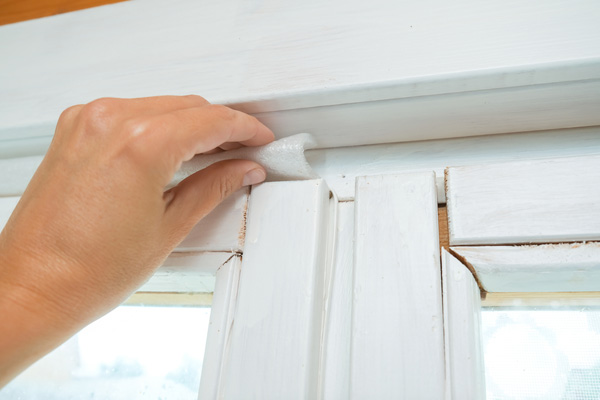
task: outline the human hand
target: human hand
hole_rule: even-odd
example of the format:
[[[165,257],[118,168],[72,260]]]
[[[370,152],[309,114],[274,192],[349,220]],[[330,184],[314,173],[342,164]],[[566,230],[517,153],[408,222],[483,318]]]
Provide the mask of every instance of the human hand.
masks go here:
[[[118,305],[147,280],[177,244],[181,242],[197,222],[230,194],[243,186],[258,183],[265,179],[264,168],[250,160],[231,160],[217,163],[191,176],[169,191],[163,191],[182,163],[197,154],[235,147],[265,145],[273,140],[273,133],[252,116],[221,106],[212,105],[199,96],[164,96],[138,99],[103,99],[69,108],[60,117],[51,146],[0,237],[0,314],[3,320],[0,326],[0,386],[21,370],[86,325]]]

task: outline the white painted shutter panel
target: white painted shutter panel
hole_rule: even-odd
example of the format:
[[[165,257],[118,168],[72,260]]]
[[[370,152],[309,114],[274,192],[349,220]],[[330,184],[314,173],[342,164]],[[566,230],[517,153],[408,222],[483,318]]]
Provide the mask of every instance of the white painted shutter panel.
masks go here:
[[[481,340],[481,309],[480,290],[470,271],[459,261],[444,249],[442,255],[442,268],[445,342],[446,350],[446,370],[447,400],[461,400],[465,399],[482,400],[486,397],[483,355]]]
[[[322,180],[265,183],[254,187],[250,197],[245,245],[236,308],[224,361],[219,398],[232,399],[316,399],[318,391],[320,346],[323,314],[323,290],[324,270],[327,260],[328,227],[330,208],[329,190]]]
[[[442,399],[444,395],[444,347],[436,191],[434,172],[362,177],[357,179],[355,207],[354,304],[352,330],[352,351],[350,393],[351,399]]]
[[[446,184],[450,241],[450,245],[467,245],[535,243],[600,240],[600,155],[593,156],[556,158],[551,159],[448,168],[446,174]]]

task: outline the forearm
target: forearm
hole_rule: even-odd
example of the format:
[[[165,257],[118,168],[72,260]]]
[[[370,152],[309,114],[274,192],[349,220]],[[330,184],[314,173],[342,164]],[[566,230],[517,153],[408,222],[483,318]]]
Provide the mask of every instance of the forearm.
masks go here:
[[[0,329],[0,388],[35,361],[59,345],[78,330],[77,326],[59,310],[59,306],[46,299],[38,290],[44,290],[43,285],[36,288],[21,281],[18,272],[21,268],[26,269],[28,265],[24,258],[18,259],[8,256],[5,251],[0,256],[0,314],[1,318]],[[48,286],[53,283],[47,282]]]
[[[38,359],[54,349],[85,326],[118,305],[134,288],[114,294],[109,290],[98,291],[92,286],[100,286],[102,282],[95,283],[81,266],[70,264],[65,260],[39,248],[35,253],[26,246],[18,246],[27,240],[11,241],[4,234],[0,234],[0,388]],[[12,238],[20,236],[15,234]]]

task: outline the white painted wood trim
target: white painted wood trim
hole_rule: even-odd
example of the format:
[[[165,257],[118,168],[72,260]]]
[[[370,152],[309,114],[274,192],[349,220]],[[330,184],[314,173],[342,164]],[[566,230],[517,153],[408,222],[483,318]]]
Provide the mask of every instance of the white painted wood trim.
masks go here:
[[[353,200],[355,196],[355,179],[359,176],[412,172],[435,171],[439,203],[446,203],[444,176],[445,168],[450,167],[476,165],[523,160],[546,159],[560,157],[595,155],[600,154],[600,127],[589,128],[486,136],[467,138],[460,138],[379,145],[310,150],[306,152],[307,159],[316,173],[327,181],[328,185],[337,195],[340,200]]]
[[[16,197],[0,197],[0,233],[8,221],[12,213],[16,207],[20,197]]]
[[[196,225],[185,239],[176,247],[175,252],[203,252],[207,251],[218,252],[240,252],[244,244],[244,236],[249,188],[242,188],[226,199]],[[0,230],[2,230],[17,204],[20,197],[0,197]]]
[[[441,281],[435,179],[433,172],[362,177],[357,179],[355,209],[354,297],[353,302],[350,399],[379,398],[414,398],[441,399],[444,395],[444,350]]]
[[[198,253],[172,253],[154,274],[138,291],[147,292],[201,293],[210,293],[214,291],[215,285],[215,276],[218,269],[230,259],[234,256],[234,254],[225,252],[200,252]]]
[[[321,381],[321,389],[320,398],[329,400],[338,399],[348,399],[350,386],[350,364],[352,309],[353,271],[354,229],[354,202],[343,202],[338,204],[336,221],[335,243],[332,249],[335,254],[331,267],[330,275],[326,276],[325,307],[325,323],[323,328],[322,357],[320,377]]]
[[[268,5],[249,6],[245,1],[201,3],[191,0],[177,0],[168,4],[152,0],[121,3],[0,27],[1,76],[0,119],[1,157],[31,154],[51,138],[59,113],[68,106],[105,96],[132,97],[165,94],[200,94],[217,103],[224,103],[252,113],[272,127],[280,138],[303,131],[313,133],[321,147],[331,147],[594,125],[600,124],[600,117],[596,111],[600,102],[600,52],[598,48],[600,12],[594,0],[583,0],[575,4],[562,0],[549,0],[540,15],[539,6],[511,0],[496,4],[467,0],[445,7],[432,7],[420,2],[377,1],[368,7],[358,0],[347,1],[342,8],[336,3]]]
[[[481,307],[480,290],[470,271],[459,261],[446,250],[442,250],[442,270],[443,292],[444,322],[444,335],[446,354],[446,378],[447,392],[446,399],[460,400],[465,399],[482,400],[486,397],[485,378],[481,332]]]
[[[447,167],[475,165],[530,159],[546,159],[559,157],[582,156],[600,154],[600,127],[497,135],[468,138],[461,138],[378,145],[309,150],[305,154],[313,170],[322,178],[326,180],[329,187],[343,201],[353,200],[355,195],[355,178],[361,176],[408,172],[435,171],[439,203],[446,203],[445,194],[444,172]],[[0,159],[0,196],[13,196],[22,194],[42,159],[42,156]]]
[[[39,155],[40,156],[18,157],[4,159],[0,158],[0,196],[21,196],[25,190],[31,179],[41,163],[43,156]]]
[[[600,290],[600,243],[588,243],[558,244],[530,246],[488,246],[466,247],[452,247],[452,250],[474,269],[480,282],[485,290],[489,292],[575,292],[596,291]]]
[[[216,274],[216,284],[214,292],[205,353],[204,358],[198,400],[217,399],[226,348],[234,321],[241,265],[241,256],[235,255],[219,268]]]
[[[600,115],[596,112],[600,105],[600,79],[589,81],[573,82],[489,91],[461,92],[436,96],[427,96],[378,101],[370,101],[321,107],[295,109],[252,114],[275,132],[278,139],[306,131],[314,135],[318,148],[328,148],[473,136],[595,126],[600,125]],[[30,139],[8,139],[1,141],[0,158],[28,156],[44,153],[51,140],[60,111],[57,111],[51,121],[45,124],[44,136]],[[14,136],[23,127],[0,130],[0,138]],[[260,106],[251,103],[251,108]],[[99,96],[91,96],[89,101]]]
[[[600,115],[596,112],[600,105],[600,80],[523,87],[489,91],[463,92],[449,94],[347,104],[324,107],[308,108],[253,114],[262,122],[276,132],[278,137],[289,136],[299,132],[307,132],[315,136],[318,148],[326,148],[438,139],[495,134],[581,127],[600,125]]]
[[[249,188],[242,188],[228,197],[194,227],[190,233],[177,247],[174,251],[221,251],[238,252],[242,250],[244,245],[244,239],[248,201]]]
[[[564,158],[448,168],[446,176],[446,186],[450,241],[450,245],[465,245],[566,242],[573,241],[600,240],[600,180],[600,155]]]
[[[329,248],[330,191],[322,180],[265,183],[253,187],[249,205],[245,247],[234,321],[227,346],[225,364],[223,368],[219,398],[234,399],[312,399],[318,396],[320,346],[322,327],[325,265]]]

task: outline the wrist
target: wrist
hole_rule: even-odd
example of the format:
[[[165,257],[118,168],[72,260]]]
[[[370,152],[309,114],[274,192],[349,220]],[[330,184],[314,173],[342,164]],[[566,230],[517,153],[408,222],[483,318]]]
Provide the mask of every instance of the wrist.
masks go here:
[[[48,301],[39,293],[21,282],[15,271],[21,269],[14,267],[22,263],[15,257],[10,257],[4,252],[0,252],[0,313],[2,320],[0,327],[0,381],[0,388],[36,360],[52,350],[76,331],[73,322],[60,316],[55,305]]]

